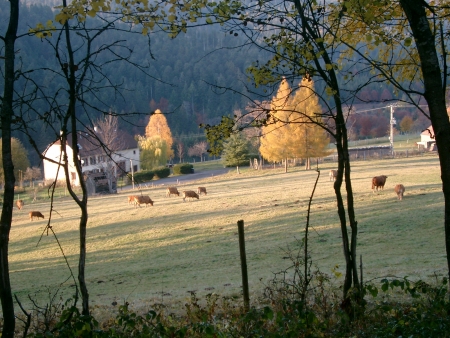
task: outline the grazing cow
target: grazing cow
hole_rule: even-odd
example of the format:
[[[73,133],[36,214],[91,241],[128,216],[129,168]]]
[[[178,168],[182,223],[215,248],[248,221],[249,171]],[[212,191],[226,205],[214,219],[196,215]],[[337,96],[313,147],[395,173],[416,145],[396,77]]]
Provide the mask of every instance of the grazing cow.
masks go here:
[[[399,200],[402,200],[405,190],[405,188],[403,184],[397,184],[394,189],[395,193],[396,193]]]
[[[153,202],[150,198],[149,196],[136,196],[135,195],[134,200],[135,207],[139,206],[139,208],[141,204],[145,204],[147,208],[148,204],[150,204],[152,206],[153,206]]]
[[[205,193],[203,194],[207,195],[207,192],[205,187],[198,187],[197,192],[198,195],[201,195],[201,193]]]
[[[189,198],[195,198],[199,199],[199,195],[196,192],[192,191],[183,191],[183,201],[187,201],[184,199]]]
[[[134,195],[130,195],[129,197],[128,195],[128,204],[130,204],[134,203],[135,196],[136,197],[138,197]]]
[[[21,210],[23,208],[24,204],[23,200],[20,199],[16,201],[16,205],[19,210]]]
[[[166,196],[170,197],[172,195],[170,194],[174,194],[178,196],[180,195],[180,194],[176,187],[168,187],[166,192]]]
[[[329,175],[330,181],[335,181],[337,177],[337,170],[330,170]]]
[[[380,188],[380,190],[384,190],[384,187],[386,180],[388,177],[384,175],[379,176],[373,177],[372,182],[372,189],[374,193],[375,191],[374,189],[375,187],[378,192],[378,188]]]
[[[30,214],[29,215],[31,222],[35,217],[39,219],[40,218],[44,219],[44,215],[41,212],[37,211],[32,211],[28,213]]]

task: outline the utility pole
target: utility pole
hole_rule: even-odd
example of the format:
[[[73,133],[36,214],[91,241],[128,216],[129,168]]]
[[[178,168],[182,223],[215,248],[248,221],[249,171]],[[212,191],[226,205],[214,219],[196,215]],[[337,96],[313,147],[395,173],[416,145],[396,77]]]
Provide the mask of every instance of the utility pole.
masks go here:
[[[394,156],[394,147],[393,143],[394,139],[394,125],[396,125],[396,121],[394,117],[394,105],[390,105],[390,138],[389,136],[390,143],[390,147],[391,155]]]
[[[131,177],[132,175],[132,187],[133,191],[135,187],[134,184],[134,175],[133,166],[132,159],[130,159]]]

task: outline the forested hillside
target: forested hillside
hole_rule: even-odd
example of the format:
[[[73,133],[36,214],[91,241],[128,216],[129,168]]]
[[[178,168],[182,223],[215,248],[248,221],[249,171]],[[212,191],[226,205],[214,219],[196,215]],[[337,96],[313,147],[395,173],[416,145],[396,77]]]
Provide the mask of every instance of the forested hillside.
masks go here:
[[[231,87],[238,91],[244,92],[246,67],[260,56],[255,49],[245,48],[235,49],[239,43],[239,38],[210,27],[200,27],[172,39],[162,33],[151,34],[149,39],[141,34],[132,34],[115,30],[104,34],[104,41],[97,41],[98,45],[112,41],[118,41],[132,49],[131,61],[146,66],[140,70],[126,62],[116,63],[106,71],[112,83],[120,84],[122,97],[107,91],[98,93],[100,99],[107,104],[102,109],[130,115],[121,120],[121,128],[132,135],[143,134],[151,111],[160,108],[167,116],[169,125],[174,136],[187,139],[189,135],[197,135],[191,142],[198,141],[198,133],[204,133],[198,128],[199,123],[213,123],[220,120],[221,115],[231,115],[235,109],[244,109],[248,101],[244,97],[234,94],[230,91],[216,90],[211,84]],[[39,85],[48,92],[57,91],[59,81],[50,70],[58,66],[53,51],[46,42],[31,36],[24,36],[18,40],[18,49],[17,54],[21,61],[21,70],[32,70],[39,73]],[[19,27],[35,27],[37,23],[51,19],[54,15],[50,6],[31,5],[21,8]],[[43,130],[38,119],[34,128],[39,136],[39,147],[43,150],[54,137]],[[5,4],[0,7],[0,28],[3,32],[8,16],[8,6]],[[38,160],[30,150],[30,158],[34,166]],[[27,142],[20,133],[16,133],[17,137],[27,146]],[[45,111],[45,104],[36,102],[35,106],[42,105],[41,109]],[[98,57],[108,58],[112,56],[106,53]],[[93,111],[92,120],[100,113]],[[86,115],[84,122],[90,124]],[[27,33],[22,30],[21,34]]]
[[[190,29],[173,40],[162,32],[150,34],[148,38],[139,33],[130,33],[114,29],[102,35],[95,47],[115,41],[133,50],[129,62],[117,62],[103,67],[111,82],[120,86],[120,96],[116,92],[107,90],[96,93],[102,111],[113,111],[121,115],[120,129],[132,135],[143,135],[150,113],[159,108],[167,116],[168,124],[175,139],[182,141],[186,148],[203,139],[203,131],[197,126],[201,123],[218,124],[222,115],[232,115],[236,109],[244,110],[248,102],[248,97],[218,88],[213,85],[230,87],[255,99],[271,99],[271,90],[267,91],[265,97],[249,94],[245,87],[251,85],[246,78],[245,69],[253,62],[264,60],[264,54],[254,47],[241,47],[242,37],[222,32],[219,27],[207,26]],[[41,89],[51,96],[61,88],[61,80],[51,71],[59,67],[54,51],[47,42],[26,34],[28,29],[55,17],[50,6],[29,4],[22,7],[20,15],[22,35],[17,44],[17,53],[22,71],[33,71],[34,77]],[[362,72],[351,83],[352,88],[363,88],[352,102],[358,106],[356,110],[384,106],[396,98],[393,90],[384,84],[374,82],[364,87],[369,75]],[[385,136],[388,130],[389,109],[376,112],[352,115],[348,122],[352,139]],[[418,132],[429,124],[417,110],[405,107],[398,111],[398,130]],[[46,129],[42,120],[35,119],[34,132],[41,151],[58,136]],[[0,0],[0,28],[3,32],[9,15],[6,1]],[[100,116],[100,111],[80,112],[78,117],[87,125]],[[28,140],[17,130],[15,134],[29,150],[31,165],[38,165],[38,156],[28,147]],[[48,107],[37,99],[32,106],[44,113]],[[400,123],[405,116],[412,121],[409,128],[400,128]],[[109,52],[98,55],[104,62],[113,57]],[[323,85],[319,80],[316,85],[319,92],[323,91]],[[130,62],[140,64],[143,68],[135,68]],[[343,95],[356,95],[352,93],[343,92]]]

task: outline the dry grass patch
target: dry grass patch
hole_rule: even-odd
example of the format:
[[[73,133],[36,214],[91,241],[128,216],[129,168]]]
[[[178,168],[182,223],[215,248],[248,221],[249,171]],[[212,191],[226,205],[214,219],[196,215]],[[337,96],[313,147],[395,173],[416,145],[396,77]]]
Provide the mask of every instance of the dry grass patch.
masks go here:
[[[247,256],[251,291],[254,295],[274,273],[287,266],[284,249],[295,244],[295,238],[301,238],[305,224],[307,203],[316,177],[316,172],[293,168],[286,174],[280,169],[257,171],[249,169],[238,175],[234,172],[218,177],[211,177],[201,181],[201,185],[206,186],[209,194],[191,202],[183,202],[181,197],[165,197],[166,186],[159,186],[141,191],[155,201],[154,206],[135,208],[128,204],[127,195],[140,193],[124,191],[112,196],[93,197],[89,199],[88,250],[86,273],[92,305],[108,306],[115,301],[121,303],[126,300],[137,307],[156,302],[163,302],[179,308],[190,295],[189,291],[196,291],[200,297],[212,292],[239,297],[241,281],[236,221],[245,220]],[[358,255],[363,255],[365,279],[391,274],[416,278],[427,278],[434,273],[444,274],[446,265],[443,235],[443,202],[437,157],[432,156],[404,159],[354,162],[352,174],[359,231]],[[10,265],[13,290],[25,303],[28,294],[35,295],[42,301],[46,301],[47,287],[69,295],[73,292],[73,282],[54,238],[45,234],[37,245],[47,220],[49,203],[40,203],[14,212],[10,249]],[[322,172],[312,206],[310,243],[312,258],[322,271],[330,273],[335,264],[344,265],[333,183],[328,180],[328,165],[321,168]],[[54,207],[52,226],[75,274],[77,270],[78,250],[78,210],[73,202],[57,201]],[[385,190],[374,194],[371,190],[371,178],[376,175],[388,175]],[[392,187],[401,182],[406,188],[404,200],[398,202]],[[47,219],[30,222],[28,216],[30,209],[43,211]],[[179,190],[195,190],[200,182],[193,182],[179,187]]]

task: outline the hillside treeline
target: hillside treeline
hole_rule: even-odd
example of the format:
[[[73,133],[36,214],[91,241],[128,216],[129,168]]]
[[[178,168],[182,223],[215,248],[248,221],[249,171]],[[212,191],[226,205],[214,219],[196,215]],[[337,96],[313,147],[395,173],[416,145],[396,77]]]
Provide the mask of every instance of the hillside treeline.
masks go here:
[[[113,30],[104,35],[97,45],[117,40],[133,50],[129,61],[138,63],[144,67],[140,70],[126,62],[115,63],[106,71],[112,84],[120,84],[121,96],[109,91],[97,93],[99,101],[108,103],[100,109],[107,111],[112,110],[126,117],[121,120],[121,130],[134,135],[143,134],[151,112],[159,108],[166,114],[173,135],[192,142],[198,141],[199,135],[203,132],[198,128],[199,123],[213,123],[220,120],[221,115],[231,115],[234,109],[244,109],[248,99],[225,90],[215,90],[213,85],[233,87],[236,91],[245,92],[245,70],[251,61],[258,58],[257,49],[241,48],[237,51],[234,47],[239,44],[239,38],[209,27],[203,28],[199,27],[172,39],[163,33],[152,34],[148,39],[139,33],[135,34]],[[50,95],[63,85],[51,70],[59,66],[54,56],[54,52],[46,42],[31,36],[23,36],[18,41],[18,56],[21,62],[20,66],[22,71],[32,70],[41,87]],[[21,8],[19,27],[35,27],[37,23],[53,18],[53,11],[49,6],[31,5]],[[43,150],[54,138],[53,134],[44,131],[43,123],[37,119],[35,127],[39,147]],[[0,29],[4,30],[9,16],[8,7],[6,3],[0,9]],[[93,110],[84,116],[85,112],[80,112],[80,119],[86,124],[100,117],[100,113]],[[46,105],[36,100],[34,108],[38,107],[45,112]],[[27,147],[28,141],[17,130],[16,135]],[[30,151],[30,157],[34,165],[38,159]],[[108,58],[112,56],[106,53],[98,57]]]
[[[194,28],[172,40],[164,33],[151,34],[148,38],[139,33],[134,34],[112,29],[97,42],[97,46],[112,41],[120,41],[132,50],[130,61],[144,65],[141,70],[125,62],[115,63],[105,67],[111,83],[120,84],[120,96],[111,91],[97,92],[99,101],[106,104],[100,108],[105,111],[113,111],[124,116],[120,122],[120,129],[131,135],[143,135],[151,112],[160,109],[167,115],[167,120],[174,138],[184,143],[185,149],[204,139],[203,132],[198,126],[202,123],[217,124],[223,115],[232,115],[235,110],[244,111],[249,101],[248,97],[234,93],[243,93],[254,99],[270,100],[274,92],[260,90],[250,94],[246,86],[252,86],[246,79],[245,69],[253,62],[264,59],[264,53],[254,48],[239,46],[242,42],[239,35],[227,34],[212,26]],[[20,60],[19,67],[24,71],[33,70],[39,86],[50,95],[63,85],[51,70],[58,66],[54,53],[47,43],[33,36],[26,36],[27,30],[19,33],[24,36],[18,40],[17,56]],[[375,113],[353,115],[349,120],[352,139],[386,136],[389,127],[389,110]],[[360,103],[360,107],[372,107],[384,105],[376,102],[395,99],[393,92],[387,85],[370,84],[357,95],[356,103]],[[54,14],[51,7],[40,5],[28,5],[21,8],[19,27],[33,28],[38,23],[53,18]],[[398,116],[398,130],[416,132],[428,126],[422,115],[414,110],[404,108]],[[37,119],[34,123],[35,138],[41,152],[55,139],[55,134],[48,132],[43,121]],[[39,163],[38,157],[28,145],[28,141],[19,131],[15,131],[14,136],[21,140],[29,152],[30,161],[33,166]],[[98,111],[80,112],[81,121],[88,125],[101,116]],[[5,2],[0,8],[0,29],[4,30],[9,16],[8,7]],[[410,116],[412,120],[411,127],[401,130],[400,123],[404,116]],[[362,74],[352,82],[354,87],[367,82],[366,74]],[[44,103],[36,101],[33,107],[45,112],[47,108]],[[219,89],[215,86],[233,88],[233,91]],[[112,55],[106,53],[98,56],[106,59]],[[319,93],[321,84],[317,82]]]

